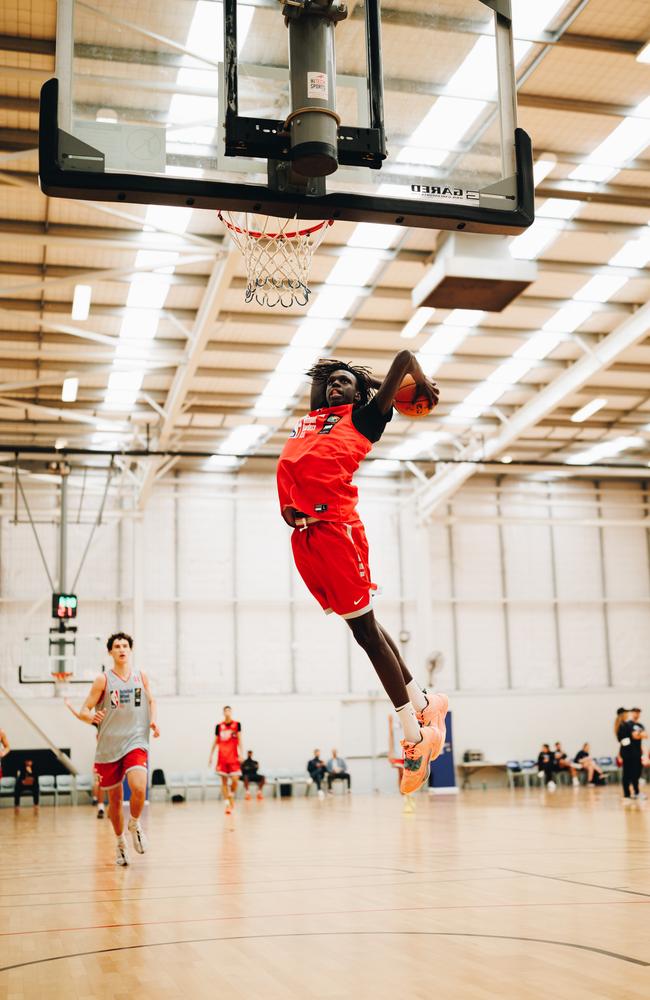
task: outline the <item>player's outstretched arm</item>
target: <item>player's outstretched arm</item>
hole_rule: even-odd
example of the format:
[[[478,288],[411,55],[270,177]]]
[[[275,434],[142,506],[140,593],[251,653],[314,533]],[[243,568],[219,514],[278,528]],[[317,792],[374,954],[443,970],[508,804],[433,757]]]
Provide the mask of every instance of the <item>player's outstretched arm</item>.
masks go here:
[[[10,751],[10,746],[6,734],[3,730],[0,730],[0,759],[4,758]]]
[[[84,722],[89,721],[81,715],[81,713],[76,710],[68,698],[65,698],[64,701],[65,706],[78,720]]]
[[[102,698],[106,687],[106,678],[104,674],[100,674],[95,679],[92,685],[89,693],[79,713],[73,713],[80,719],[79,720],[91,725],[101,723],[105,715],[105,710],[95,711],[97,705]]]
[[[145,692],[149,702],[150,722],[150,728],[155,739],[161,735],[157,723],[157,704],[155,699],[153,696],[148,678],[146,674],[142,671],[142,681]]]
[[[415,356],[410,350],[404,349],[396,355],[386,376],[379,386],[375,401],[381,413],[386,414],[390,411],[396,394],[405,376],[411,375],[416,385],[419,395],[424,395],[433,406],[437,403],[439,395],[438,387],[431,379],[427,378]]]

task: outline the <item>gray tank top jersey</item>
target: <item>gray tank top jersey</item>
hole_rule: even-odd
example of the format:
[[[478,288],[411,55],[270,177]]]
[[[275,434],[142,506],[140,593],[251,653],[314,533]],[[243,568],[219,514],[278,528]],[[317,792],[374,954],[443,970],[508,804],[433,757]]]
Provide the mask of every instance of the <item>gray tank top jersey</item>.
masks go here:
[[[110,669],[106,674],[106,686],[103,698],[96,708],[105,710],[106,714],[99,727],[95,759],[97,763],[109,763],[119,760],[132,750],[138,748],[148,750],[149,744],[150,721],[149,702],[142,681],[141,673],[133,670],[126,681],[120,678]]]

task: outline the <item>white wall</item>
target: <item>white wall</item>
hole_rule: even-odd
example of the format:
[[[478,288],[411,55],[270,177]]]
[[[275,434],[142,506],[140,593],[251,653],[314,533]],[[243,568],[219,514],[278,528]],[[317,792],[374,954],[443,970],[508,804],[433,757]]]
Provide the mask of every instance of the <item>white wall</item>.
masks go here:
[[[410,634],[402,648],[417,677],[424,682],[427,658],[436,649],[445,655],[436,686],[452,692],[457,755],[469,746],[501,758],[533,754],[541,740],[563,739],[572,751],[586,738],[603,754],[612,750],[611,721],[617,704],[644,700],[650,689],[650,576],[647,508],[641,483],[538,482],[476,478],[426,528],[418,528],[404,488],[363,477],[361,513],[370,539],[373,577],[383,586],[376,603],[376,614],[394,635]],[[120,628],[135,631],[137,661],[148,669],[160,699],[165,734],[155,755],[168,768],[200,767],[207,758],[214,719],[224,702],[232,702],[245,727],[245,737],[268,768],[301,767],[314,743],[360,757],[384,749],[388,705],[382,698],[371,711],[367,701],[380,691],[373,672],[341,621],[323,616],[290,563],[289,531],[278,516],[272,478],[241,475],[234,480],[224,476],[178,477],[155,491],[145,514],[116,519],[114,510],[98,530],[79,581],[79,673],[93,674],[97,666],[90,638]],[[28,524],[14,525],[5,499],[0,536],[0,681],[44,720],[46,731],[84,763],[92,755],[92,733],[73,720],[45,688],[18,685],[17,665],[25,660],[25,635],[45,637],[49,626],[49,586]],[[40,536],[51,565],[56,561],[55,497],[39,494]],[[70,584],[89,534],[89,523],[70,525]],[[9,711],[0,700],[0,724]],[[77,511],[73,483],[71,512]]]

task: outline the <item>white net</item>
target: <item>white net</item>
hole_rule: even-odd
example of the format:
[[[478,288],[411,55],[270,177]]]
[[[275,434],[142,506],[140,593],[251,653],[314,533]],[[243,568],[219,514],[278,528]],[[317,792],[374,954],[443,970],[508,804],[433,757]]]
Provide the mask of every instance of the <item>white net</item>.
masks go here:
[[[303,222],[298,219],[285,219],[247,213],[219,212],[219,217],[226,226],[245,260],[247,276],[245,299],[247,303],[255,300],[261,305],[272,307],[279,305],[287,308],[293,305],[306,306],[310,296],[309,280],[312,257],[322,239],[327,228],[333,224],[333,220]]]

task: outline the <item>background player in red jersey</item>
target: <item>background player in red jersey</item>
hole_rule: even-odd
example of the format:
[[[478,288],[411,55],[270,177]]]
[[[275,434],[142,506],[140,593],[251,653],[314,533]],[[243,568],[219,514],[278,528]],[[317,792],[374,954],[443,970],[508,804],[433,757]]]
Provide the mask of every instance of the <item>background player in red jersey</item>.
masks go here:
[[[240,753],[241,724],[232,718],[232,711],[230,706],[224,706],[224,718],[215,728],[215,738],[210,752],[209,766],[211,766],[215,750],[218,750],[216,771],[220,775],[222,782],[222,795],[226,804],[225,812],[228,816],[234,807],[235,795],[241,770]]]
[[[413,353],[405,349],[396,355],[383,382],[375,379],[367,369],[332,360],[321,360],[306,373],[312,380],[310,413],[301,419],[285,445],[278,463],[277,481],[282,517],[293,528],[292,547],[296,567],[309,590],[327,614],[333,612],[345,619],[357,642],[366,652],[398,714],[403,731],[404,765],[401,788],[406,795],[420,787],[428,776],[429,762],[441,753],[445,737],[444,719],[448,703],[446,695],[427,696],[413,679],[393,640],[376,620],[372,608],[372,594],[377,586],[371,581],[366,534],[357,512],[357,490],[351,480],[360,463],[379,439],[392,416],[393,399],[405,376],[411,375],[418,391],[434,405],[438,399],[438,386],[426,377]]]

